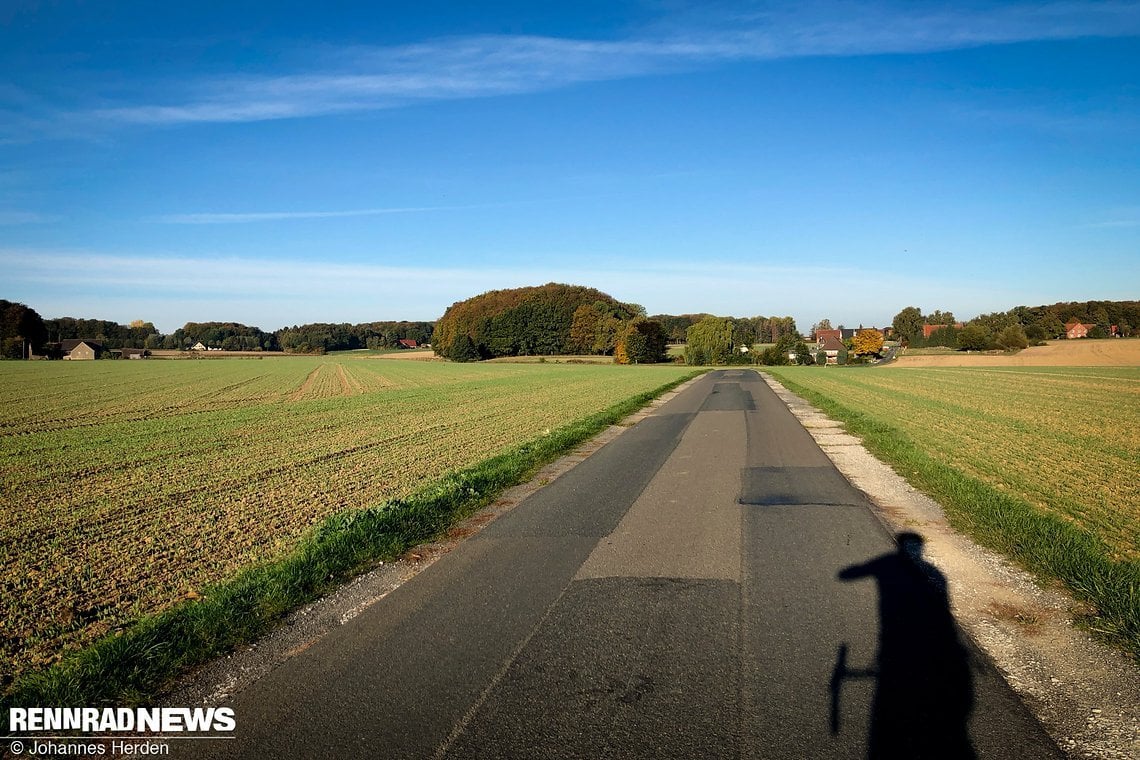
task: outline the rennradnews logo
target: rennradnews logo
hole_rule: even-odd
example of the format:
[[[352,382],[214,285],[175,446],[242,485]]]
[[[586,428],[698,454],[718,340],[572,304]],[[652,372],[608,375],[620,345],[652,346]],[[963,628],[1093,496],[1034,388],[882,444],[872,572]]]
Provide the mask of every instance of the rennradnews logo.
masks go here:
[[[237,727],[233,708],[188,708],[178,707],[156,708],[57,708],[29,707],[25,708],[9,708],[8,728],[10,733],[26,733],[68,731],[78,731],[89,734],[100,734],[122,732],[154,732],[164,734],[231,732]]]

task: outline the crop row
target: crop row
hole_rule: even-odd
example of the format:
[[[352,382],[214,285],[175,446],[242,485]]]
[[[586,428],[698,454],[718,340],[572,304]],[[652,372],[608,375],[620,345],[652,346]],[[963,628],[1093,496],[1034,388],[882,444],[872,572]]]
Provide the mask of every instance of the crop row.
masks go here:
[[[1124,369],[999,371],[976,369],[882,369],[870,371],[798,371],[788,377],[834,399],[846,407],[881,420],[906,434],[921,448],[940,461],[1077,524],[1101,537],[1121,559],[1140,559],[1140,484],[1134,476],[1140,467],[1140,371]]]
[[[281,556],[313,524],[335,512],[368,506],[407,494],[442,473],[477,462],[523,440],[660,385],[683,373],[682,369],[519,365],[462,365],[367,360],[282,358],[256,361],[37,363],[32,371],[0,373],[0,397],[43,406],[45,416],[5,411],[4,459],[0,462],[0,508],[8,518],[0,526],[0,664],[0,687],[21,670],[42,665],[146,613],[159,611],[228,577],[244,566]],[[331,392],[297,395],[314,372]],[[43,388],[66,389],[68,400],[43,396]],[[132,408],[126,389],[137,394],[136,416],[121,413]],[[68,423],[36,427],[44,417]]]

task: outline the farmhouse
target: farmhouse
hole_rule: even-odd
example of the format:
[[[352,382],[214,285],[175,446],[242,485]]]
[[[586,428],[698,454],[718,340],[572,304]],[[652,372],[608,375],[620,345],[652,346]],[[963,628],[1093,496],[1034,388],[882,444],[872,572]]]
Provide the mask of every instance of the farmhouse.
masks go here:
[[[1075,321],[1065,324],[1066,336],[1069,339],[1084,338],[1088,336],[1088,332],[1096,326],[1092,324],[1085,324]]]
[[[822,348],[825,342],[828,337],[834,337],[841,342],[852,339],[863,329],[871,329],[882,333],[885,339],[889,338],[894,328],[879,328],[875,327],[869,328],[864,328],[861,326],[858,328],[842,328],[827,330],[818,330],[813,334],[817,345]]]
[[[820,343],[820,347],[825,353],[827,358],[826,363],[830,365],[837,364],[840,352],[844,350],[845,346],[841,340],[835,335],[827,335]],[[839,332],[837,331],[826,331],[829,332]]]
[[[412,339],[399,339],[397,343],[398,348],[405,349],[413,349],[418,348],[418,344],[416,340]]]
[[[104,350],[102,345],[90,339],[67,339],[60,342],[60,348],[63,358],[67,360],[92,360],[100,358]]]
[[[833,337],[842,340],[842,331],[839,329],[831,329],[829,330],[816,330],[814,336],[815,341],[821,348],[828,337]]]
[[[189,350],[194,351],[205,351],[209,350],[207,346],[200,341],[191,346]]]

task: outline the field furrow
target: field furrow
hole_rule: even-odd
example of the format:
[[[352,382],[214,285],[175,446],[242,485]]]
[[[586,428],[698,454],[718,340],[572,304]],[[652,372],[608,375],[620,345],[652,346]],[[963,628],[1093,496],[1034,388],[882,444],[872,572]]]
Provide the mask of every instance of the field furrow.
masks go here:
[[[83,646],[144,614],[163,610],[250,565],[283,555],[310,526],[337,512],[370,506],[407,495],[444,472],[466,466],[680,376],[685,368],[551,365],[470,365],[365,360],[345,357],[284,357],[262,360],[0,363],[0,487],[0,641],[0,688],[20,672],[54,661],[67,649]]]

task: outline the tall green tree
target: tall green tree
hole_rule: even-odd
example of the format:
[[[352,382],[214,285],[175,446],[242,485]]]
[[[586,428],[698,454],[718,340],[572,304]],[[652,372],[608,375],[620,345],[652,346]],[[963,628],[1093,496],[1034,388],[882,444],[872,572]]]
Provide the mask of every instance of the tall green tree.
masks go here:
[[[988,348],[991,340],[991,333],[981,325],[971,324],[963,328],[958,335],[958,347],[964,350],[984,350]]]
[[[710,315],[688,329],[685,357],[689,365],[726,365],[732,356],[734,348],[733,339],[733,320],[729,318],[711,317]]]
[[[894,316],[892,323],[895,335],[901,340],[911,341],[921,336],[924,320],[921,310],[914,306],[907,306]]]

